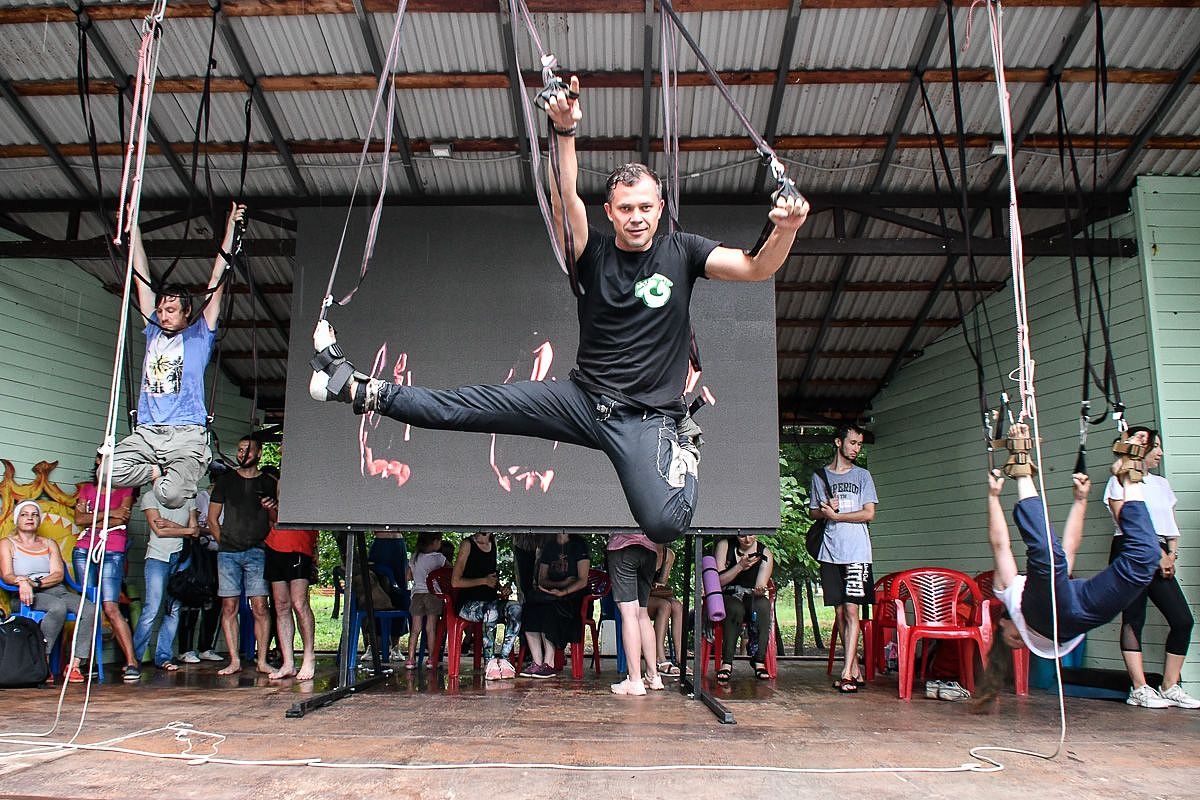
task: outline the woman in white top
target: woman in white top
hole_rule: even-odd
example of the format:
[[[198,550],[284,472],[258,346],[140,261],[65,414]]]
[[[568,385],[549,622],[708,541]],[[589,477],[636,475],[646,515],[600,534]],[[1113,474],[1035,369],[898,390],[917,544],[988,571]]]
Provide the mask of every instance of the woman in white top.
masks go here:
[[[1157,572],[1149,584],[1123,612],[1120,639],[1122,654],[1132,686],[1127,703],[1134,706],[1154,708],[1173,706],[1190,709],[1200,708],[1200,701],[1188,694],[1179,684],[1181,670],[1187,654],[1194,620],[1186,598],[1176,577],[1176,557],[1180,533],[1174,512],[1176,497],[1166,478],[1149,473],[1160,465],[1163,454],[1162,440],[1157,431],[1143,427],[1130,428],[1130,433],[1145,432],[1152,443],[1144,458],[1146,474],[1143,483],[1145,500],[1162,552]],[[1148,685],[1144,674],[1141,636],[1146,617],[1147,600],[1151,600],[1163,615],[1168,625],[1161,692]],[[1116,520],[1125,501],[1123,486],[1113,478],[1107,483],[1104,498]],[[1125,538],[1118,524],[1113,540],[1109,560],[1115,559],[1123,549]]]

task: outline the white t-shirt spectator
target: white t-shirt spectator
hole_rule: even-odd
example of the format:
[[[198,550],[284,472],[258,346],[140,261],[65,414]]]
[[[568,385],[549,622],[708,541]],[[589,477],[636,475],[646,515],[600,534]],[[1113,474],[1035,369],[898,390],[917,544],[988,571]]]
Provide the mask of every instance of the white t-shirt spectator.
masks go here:
[[[1145,502],[1156,535],[1161,538],[1178,538],[1180,534],[1174,515],[1177,498],[1167,480],[1160,476],[1147,473],[1144,479],[1143,488]],[[1110,500],[1124,500],[1124,488],[1115,476],[1111,476],[1105,488],[1104,500],[1107,507]],[[1114,535],[1121,536],[1122,532],[1117,525]]]

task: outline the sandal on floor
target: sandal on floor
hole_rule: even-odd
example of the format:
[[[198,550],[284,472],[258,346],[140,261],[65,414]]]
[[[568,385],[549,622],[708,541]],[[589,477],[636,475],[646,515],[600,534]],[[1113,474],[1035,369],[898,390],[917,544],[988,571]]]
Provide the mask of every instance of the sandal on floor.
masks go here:
[[[715,674],[717,682],[722,683],[727,683],[730,681],[732,673],[732,668],[722,668],[717,670]]]
[[[767,680],[771,679],[770,673],[765,666],[760,664],[754,667],[754,671],[755,677],[759,680]]]
[[[179,666],[172,661],[168,660],[158,664],[156,664],[157,669],[169,672],[174,672],[179,670]]]
[[[680,674],[679,668],[670,661],[665,661],[657,664],[657,674],[667,677],[674,677]]]
[[[855,680],[851,678],[852,679],[842,679],[837,682],[836,687],[838,692],[842,694],[848,694],[857,693],[859,688]]]

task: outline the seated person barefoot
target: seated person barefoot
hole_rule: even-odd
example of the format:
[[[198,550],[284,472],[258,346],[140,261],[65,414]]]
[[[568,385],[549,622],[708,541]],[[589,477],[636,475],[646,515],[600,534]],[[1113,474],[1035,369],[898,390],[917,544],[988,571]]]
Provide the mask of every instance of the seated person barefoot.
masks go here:
[[[532,661],[520,674],[525,677],[550,678],[556,675],[557,653],[573,642],[582,645],[583,627],[581,614],[583,597],[588,586],[590,559],[587,543],[583,536],[563,532],[543,538],[537,550],[535,578],[523,610],[522,622]]]
[[[58,545],[52,540],[38,535],[43,515],[37,501],[25,500],[18,503],[14,510],[15,533],[0,540],[0,577],[6,584],[18,586],[19,601],[33,610],[46,612],[39,624],[46,641],[46,655],[48,659],[66,621],[67,614],[79,610],[75,655],[66,671],[66,680],[71,683],[81,683],[86,679],[80,669],[81,660],[91,657],[96,616],[93,604],[87,600],[80,611],[80,596],[64,584],[65,567]]]
[[[463,543],[452,571],[451,583],[458,591],[458,615],[465,620],[484,623],[482,654],[486,659],[485,680],[514,679],[517,671],[508,659],[520,635],[522,608],[521,604],[507,599],[508,587],[501,587],[498,576],[497,556],[493,533],[480,532],[474,534]],[[499,656],[495,656],[495,639],[499,619],[505,620],[505,633]]]
[[[755,654],[750,660],[752,670],[758,680],[767,680],[770,676],[764,663],[771,633],[771,605],[767,594],[774,563],[772,553],[752,534],[739,535],[730,539],[722,539],[716,544],[714,552],[724,596],[726,616],[723,622],[723,641],[722,664],[716,675],[718,681],[724,682],[730,679],[738,641],[743,623],[753,616],[757,621],[757,634]]]
[[[995,702],[1006,663],[1011,664],[1008,650],[1025,644],[1034,653],[1045,658],[1062,657],[1079,645],[1088,631],[1113,619],[1149,584],[1159,564],[1160,550],[1144,501],[1141,483],[1144,472],[1140,459],[1147,441],[1142,432],[1115,447],[1118,458],[1111,469],[1124,488],[1125,501],[1120,510],[1119,522],[1127,540],[1123,551],[1102,571],[1088,579],[1069,577],[1081,542],[1090,482],[1086,474],[1073,475],[1074,500],[1060,540],[1045,526],[1045,510],[1033,479],[1036,469],[1030,459],[1030,434],[1028,424],[1016,423],[1010,429],[1005,442],[1011,454],[1003,473],[1016,480],[1018,499],[1013,516],[1026,547],[1027,573],[1019,574],[1000,500],[1004,479],[996,472],[989,474],[988,517],[989,541],[993,552],[996,596],[1004,603],[1005,613],[997,622],[999,635],[989,654],[987,671],[976,697],[977,708],[987,711]],[[1057,613],[1057,642],[1054,638],[1055,609]],[[1057,603],[1052,610],[1051,586]]]
[[[686,658],[683,652],[683,604],[674,594],[669,584],[671,571],[675,560],[675,553],[668,545],[658,544],[657,549],[656,569],[648,603],[647,611],[653,622],[655,634],[658,674],[664,676],[679,676],[680,668],[667,657],[665,643],[668,625],[671,631],[676,650],[677,661],[685,664]]]

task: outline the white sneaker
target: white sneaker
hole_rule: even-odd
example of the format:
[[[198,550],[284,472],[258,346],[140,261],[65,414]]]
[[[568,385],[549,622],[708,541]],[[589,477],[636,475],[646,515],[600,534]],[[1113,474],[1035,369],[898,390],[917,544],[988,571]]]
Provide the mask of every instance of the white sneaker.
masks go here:
[[[403,648],[398,644],[392,646],[389,652],[389,659],[392,661],[407,661],[407,652],[406,648]]]
[[[198,658],[203,661],[224,661],[225,658],[211,649],[199,653]]]
[[[928,699],[938,699],[940,690],[947,684],[945,682],[938,680],[928,680],[925,685],[925,694]]]
[[[358,661],[358,668],[363,670],[374,669],[374,664],[373,653],[370,647],[367,647],[360,655]]]
[[[1148,685],[1145,685],[1131,690],[1126,701],[1128,705],[1147,708],[1162,708],[1169,707],[1173,704],[1164,698],[1158,691]]]
[[[180,655],[179,659],[182,663],[191,664],[200,663],[201,660],[196,651],[192,650],[193,651],[188,651]]]
[[[951,701],[968,699],[971,697],[970,692],[956,681],[942,682],[941,687],[937,690],[936,697],[940,700],[947,700]]]
[[[1190,695],[1177,683],[1167,689],[1161,691],[1160,696],[1164,700],[1170,705],[1181,708],[1188,709],[1195,709],[1200,708],[1200,701]]]

